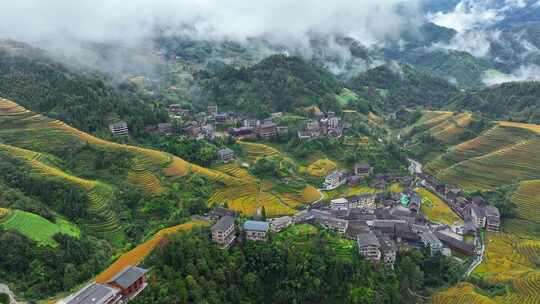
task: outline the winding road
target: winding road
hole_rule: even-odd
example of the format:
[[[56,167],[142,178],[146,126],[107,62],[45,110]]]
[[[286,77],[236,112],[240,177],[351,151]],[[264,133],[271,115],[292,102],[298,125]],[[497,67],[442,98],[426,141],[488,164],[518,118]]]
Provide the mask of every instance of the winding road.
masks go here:
[[[9,288],[6,284],[0,284],[0,294],[2,294],[3,293],[8,295],[10,299],[10,304],[21,304],[15,300],[15,296],[14,294]]]

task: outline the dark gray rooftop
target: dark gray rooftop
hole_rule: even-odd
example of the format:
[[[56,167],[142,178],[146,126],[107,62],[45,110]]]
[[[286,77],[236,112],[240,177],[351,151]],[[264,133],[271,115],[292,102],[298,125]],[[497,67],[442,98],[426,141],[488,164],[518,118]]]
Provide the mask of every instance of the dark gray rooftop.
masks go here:
[[[497,207],[490,205],[486,207],[485,212],[486,216],[491,217],[491,216],[496,217],[500,217],[500,213]]]
[[[420,235],[423,241],[431,246],[440,246],[442,245],[440,240],[439,239],[434,233],[428,232],[427,233],[423,233]]]
[[[256,221],[246,221],[244,224],[244,228],[245,230],[256,231],[260,231],[267,232],[269,229],[269,224],[268,222]]]
[[[380,243],[378,239],[375,234],[371,233],[359,233],[357,236],[358,247],[371,246],[380,246]]]
[[[140,278],[147,272],[147,270],[134,266],[128,266],[114,277],[110,280],[110,283],[115,283],[119,286],[123,288],[127,288],[137,281]]]
[[[107,303],[109,299],[119,293],[119,289],[112,288],[101,284],[93,283],[88,285],[78,292],[74,297],[69,300],[66,304],[102,304]]]
[[[218,151],[219,156],[220,155],[233,154],[234,152],[234,151],[228,148],[224,148]]]
[[[231,225],[234,225],[234,218],[230,216],[224,216],[214,224],[211,229],[213,231],[224,231],[228,229]]]

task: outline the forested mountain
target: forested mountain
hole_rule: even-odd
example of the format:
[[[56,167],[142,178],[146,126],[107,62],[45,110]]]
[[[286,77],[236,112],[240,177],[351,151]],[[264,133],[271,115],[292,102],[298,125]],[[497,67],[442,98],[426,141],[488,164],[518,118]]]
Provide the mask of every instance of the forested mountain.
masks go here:
[[[511,82],[481,89],[466,91],[459,94],[451,101],[451,108],[456,109],[466,109],[479,112],[494,119],[519,121],[524,122],[540,123],[540,82]]]
[[[281,55],[275,55],[267,58],[255,65],[247,68],[242,67],[238,68],[229,66],[215,74],[201,72],[198,76],[198,80],[207,93],[209,102],[218,104],[226,109],[236,109],[261,116],[273,111],[291,111],[296,108],[314,105],[320,106],[323,110],[332,110],[337,108],[337,102],[334,95],[339,94],[343,87],[341,83],[328,71],[305,62],[300,58]]]
[[[408,65],[391,64],[377,67],[360,74],[351,81],[350,85],[356,92],[370,100],[379,99],[387,110],[394,110],[400,106],[414,107],[415,106],[425,106],[438,108],[443,107],[448,104],[450,96],[457,93],[459,90],[447,81],[424,72],[420,72]],[[379,94],[372,94],[377,90]]]
[[[129,85],[125,85],[120,89],[112,84],[111,80],[99,73],[67,66],[53,59],[44,52],[24,44],[11,41],[1,41],[0,46],[0,96],[14,100],[30,109],[41,112],[47,115],[67,122],[85,131],[94,132],[106,129],[108,124],[116,120],[122,119],[127,120],[132,130],[136,132],[142,130],[145,124],[156,123],[166,118],[165,112],[154,111],[149,102],[137,95]]]

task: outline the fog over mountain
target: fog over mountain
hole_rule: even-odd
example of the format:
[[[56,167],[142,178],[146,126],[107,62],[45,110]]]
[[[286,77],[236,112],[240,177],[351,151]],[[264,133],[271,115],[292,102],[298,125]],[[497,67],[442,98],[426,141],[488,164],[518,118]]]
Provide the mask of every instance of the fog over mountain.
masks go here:
[[[446,75],[463,62],[461,56],[451,52],[466,52],[479,59],[489,61],[491,65],[477,63],[471,70],[479,70],[478,75],[484,70],[493,67],[517,79],[521,79],[514,71],[534,71],[530,64],[540,65],[540,39],[534,29],[534,22],[540,22],[540,0],[451,0],[442,2],[433,0],[336,0],[330,4],[305,0],[288,1],[284,0],[247,2],[239,0],[158,0],[154,1],[86,0],[75,1],[63,0],[40,1],[36,0],[19,0],[4,6],[0,12],[2,23],[0,38],[27,42],[53,54],[111,74],[122,74],[127,70],[151,74],[158,59],[147,56],[156,48],[156,37],[172,37],[171,41],[182,44],[189,40],[206,43],[204,48],[217,49],[223,41],[237,43],[242,48],[247,48],[253,63],[271,54],[284,52],[316,60],[335,74],[352,75],[383,63],[395,60],[421,66],[432,72],[438,73],[438,65],[431,52],[448,52],[446,70],[441,70],[439,76],[457,80],[462,86],[467,83],[459,69],[453,75]],[[175,56],[177,45],[173,45],[168,55]],[[207,60],[211,60],[216,52],[210,52]],[[475,75],[476,83],[482,83],[479,76]]]
[[[117,0],[79,1],[59,0],[45,1],[33,0],[20,0],[3,7],[0,13],[4,25],[0,30],[1,37],[28,41],[39,41],[45,39],[74,38],[85,40],[125,40],[129,41],[151,35],[156,26],[165,26],[177,30],[180,25],[189,27],[193,35],[208,39],[231,39],[240,41],[250,37],[264,36],[281,41],[299,43],[308,34],[318,34],[325,35],[337,33],[354,37],[368,44],[377,42],[388,37],[396,37],[403,28],[419,23],[418,0],[371,0],[367,1],[341,0],[333,1],[332,5],[322,2],[315,2],[306,0],[294,1],[281,0],[248,2],[239,0],[202,0],[196,1],[180,0],[132,1],[128,2]]]

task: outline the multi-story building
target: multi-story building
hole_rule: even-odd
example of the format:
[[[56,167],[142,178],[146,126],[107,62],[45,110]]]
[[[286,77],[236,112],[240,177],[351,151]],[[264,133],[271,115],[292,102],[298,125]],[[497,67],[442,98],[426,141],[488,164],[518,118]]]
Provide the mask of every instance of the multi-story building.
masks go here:
[[[372,169],[369,164],[355,164],[354,166],[353,173],[354,175],[361,176],[368,176],[372,173]]]
[[[271,123],[265,123],[258,126],[255,131],[258,137],[262,139],[269,139],[276,136],[277,134],[277,126],[275,123],[269,122]]]
[[[374,233],[368,232],[370,233],[359,233],[357,236],[357,242],[359,253],[367,260],[377,262],[381,260],[381,245],[378,239]]]
[[[293,221],[293,218],[289,216],[282,216],[284,217],[275,218],[270,221],[270,225],[271,229],[273,232],[277,232],[281,231],[285,229],[291,225]]]
[[[114,287],[120,289],[120,292],[124,298],[130,300],[134,298],[148,285],[146,274],[148,270],[133,266],[128,266],[109,281],[107,284]]]
[[[380,249],[383,263],[388,266],[392,267],[393,269],[393,266],[396,260],[397,252],[397,248],[396,244],[389,236],[385,235],[379,235],[378,238],[380,245]]]
[[[432,254],[439,251],[439,252],[443,250],[443,245],[442,243],[433,232],[427,232],[425,233],[421,233],[420,236],[421,240],[425,247],[429,248]]]
[[[490,231],[497,232],[500,230],[500,223],[501,225],[500,217],[500,213],[497,207],[489,205],[490,206],[487,206],[485,210],[486,220],[486,230]]]
[[[214,224],[211,229],[212,236],[212,240],[216,243],[222,248],[228,248],[232,243],[236,237],[235,234],[235,222],[233,217],[229,216],[224,216]]]
[[[246,239],[256,241],[266,241],[268,238],[269,224],[268,222],[256,221],[246,221],[244,224],[244,230],[246,234]]]
[[[349,201],[345,198],[338,198],[330,201],[330,208],[333,210],[344,210],[349,209]]]
[[[217,153],[218,159],[223,162],[226,163],[227,163],[233,160],[234,158],[234,151],[228,148],[223,148],[225,149],[220,149]]]
[[[216,105],[211,105],[207,107],[207,111],[209,115],[216,116],[214,115],[218,114],[218,106]]]
[[[247,128],[255,128],[259,126],[260,125],[260,121],[257,119],[250,119],[248,118],[243,120],[243,126]]]
[[[326,189],[324,190],[333,190],[346,183],[347,179],[346,172],[337,170],[330,173],[330,174],[325,177],[325,181],[322,187]]]
[[[110,130],[112,135],[115,136],[124,136],[129,134],[129,131],[127,123],[124,121],[115,123],[109,125],[109,130]]]
[[[478,205],[473,203],[471,206],[471,215],[473,222],[476,226],[478,228],[485,228],[486,224],[486,219],[485,210],[486,210],[485,206]]]

